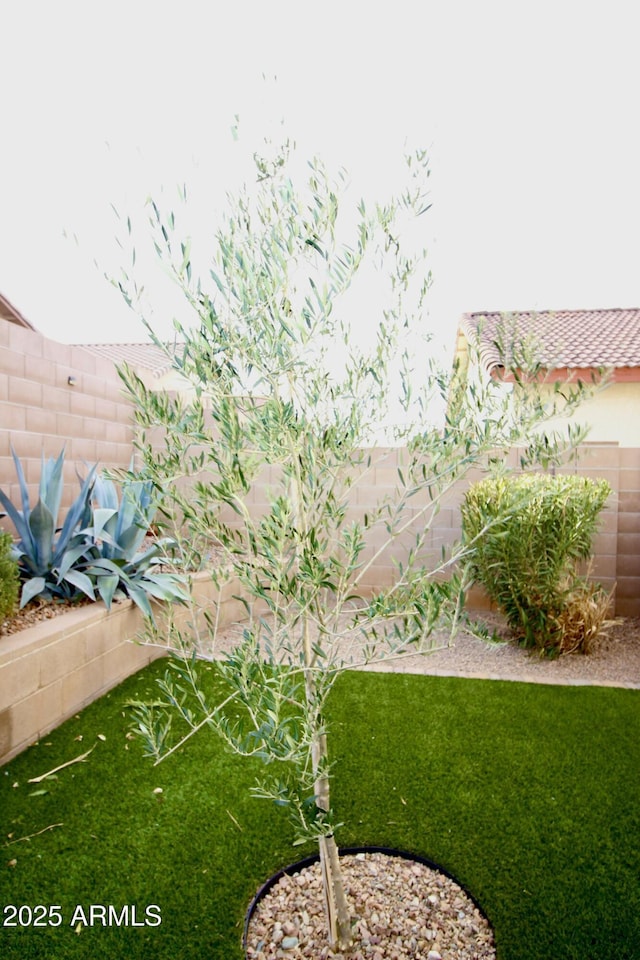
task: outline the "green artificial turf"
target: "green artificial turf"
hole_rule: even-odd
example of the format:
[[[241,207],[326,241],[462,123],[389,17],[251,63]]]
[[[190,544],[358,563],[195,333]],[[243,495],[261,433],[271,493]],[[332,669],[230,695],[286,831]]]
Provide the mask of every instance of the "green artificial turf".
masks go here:
[[[331,752],[336,765],[333,792],[342,845],[385,845],[423,854],[451,872],[479,902],[494,926],[500,960],[539,960],[546,957],[587,960],[637,960],[640,956],[640,691],[360,673],[343,676],[331,697]],[[241,959],[240,939],[245,909],[257,886],[276,870],[310,851],[291,847],[292,835],[281,810],[248,794],[260,766],[226,753],[216,736],[204,732],[159,767],[142,758],[141,744],[127,737],[131,720],[122,705],[149,692],[164,666],[156,663],[101,699],[0,770],[0,922],[12,918],[6,906],[60,905],[61,926],[29,926],[35,914],[22,910],[23,927],[0,926],[0,957],[24,960],[191,958]],[[110,904],[118,909],[135,904],[137,925],[110,926],[71,924],[75,908]],[[37,785],[26,782],[96,745],[89,757]],[[145,925],[145,907],[158,905],[161,925]]]

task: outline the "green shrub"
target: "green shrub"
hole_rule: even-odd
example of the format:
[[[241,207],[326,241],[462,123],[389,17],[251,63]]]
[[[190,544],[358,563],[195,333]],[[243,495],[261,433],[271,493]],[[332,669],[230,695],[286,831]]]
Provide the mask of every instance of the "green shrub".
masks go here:
[[[588,559],[599,516],[612,490],[607,481],[575,476],[528,475],[488,478],[473,485],[466,494],[461,510],[463,537],[471,552],[471,574],[503,612],[511,629],[522,644],[552,655],[578,650],[589,652],[607,616],[610,596],[600,587],[590,583],[579,572],[579,563]]]
[[[8,533],[0,532],[0,623],[14,614],[17,605],[19,588],[19,576],[18,565],[12,554],[12,538]]]

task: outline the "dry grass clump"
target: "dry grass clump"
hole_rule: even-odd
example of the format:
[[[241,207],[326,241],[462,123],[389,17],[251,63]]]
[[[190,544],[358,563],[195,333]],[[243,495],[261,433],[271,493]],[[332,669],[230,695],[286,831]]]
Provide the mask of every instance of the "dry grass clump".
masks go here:
[[[584,581],[577,584],[566,595],[564,606],[551,618],[550,631],[554,638],[551,648],[556,654],[582,653],[589,654],[593,652],[599,640],[606,635],[606,628],[616,621],[609,619],[612,596],[598,585]]]

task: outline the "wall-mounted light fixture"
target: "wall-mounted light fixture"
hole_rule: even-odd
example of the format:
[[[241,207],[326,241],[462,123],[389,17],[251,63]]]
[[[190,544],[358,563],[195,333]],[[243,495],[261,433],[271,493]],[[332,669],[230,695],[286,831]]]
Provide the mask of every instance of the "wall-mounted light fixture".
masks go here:
[[[76,376],[70,375],[67,380],[69,386],[75,386],[77,382]]]

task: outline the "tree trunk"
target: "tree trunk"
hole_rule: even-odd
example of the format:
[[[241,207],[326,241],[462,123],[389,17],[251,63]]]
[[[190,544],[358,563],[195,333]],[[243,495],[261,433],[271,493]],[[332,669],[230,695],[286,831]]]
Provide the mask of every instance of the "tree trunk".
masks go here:
[[[319,839],[319,847],[329,944],[333,948],[344,950],[351,946],[352,938],[349,911],[336,841],[332,834]],[[317,806],[328,814],[330,808],[330,790],[326,764],[327,756],[326,736],[322,732],[322,719],[317,708],[317,692],[314,674],[315,658],[311,639],[312,619],[307,609],[302,617],[302,636],[305,670],[305,690],[308,715],[313,717],[315,730],[312,745],[312,767],[315,778],[314,793]],[[291,496],[297,525],[306,532],[309,528],[303,507],[302,479],[299,473],[291,486]]]
[[[342,950],[347,949],[352,941],[350,916],[336,841],[333,835],[319,838],[319,847],[325,907],[330,947]],[[321,775],[316,781],[315,791],[317,804],[322,810],[329,811],[329,783],[327,775]],[[326,759],[326,738],[322,734],[314,744],[313,751],[314,770],[318,770],[321,760]]]
[[[320,838],[319,844],[324,897],[330,946],[334,949],[344,950],[348,949],[352,941],[351,925],[349,912],[339,860],[338,849],[334,836]]]

